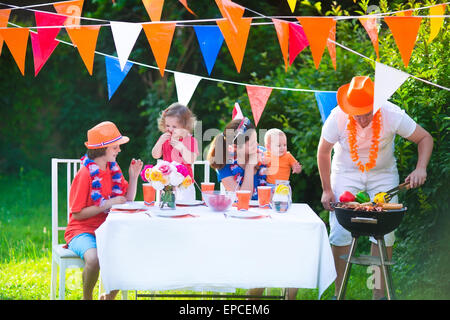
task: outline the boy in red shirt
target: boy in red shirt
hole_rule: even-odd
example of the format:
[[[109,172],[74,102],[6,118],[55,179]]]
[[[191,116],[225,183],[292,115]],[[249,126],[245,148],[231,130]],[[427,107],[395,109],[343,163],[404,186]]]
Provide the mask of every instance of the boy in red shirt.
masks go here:
[[[83,299],[91,300],[93,290],[99,276],[99,265],[96,246],[95,230],[105,221],[109,210],[114,204],[119,204],[134,200],[136,192],[138,178],[143,165],[141,160],[132,160],[129,169],[129,184],[124,178],[120,168],[116,161],[116,157],[121,150],[120,145],[128,142],[129,138],[121,135],[114,123],[108,121],[98,124],[87,132],[88,141],[84,143],[88,149],[86,154],[81,160],[83,165],[76,175],[71,185],[69,199],[70,212],[68,225],[64,236],[69,249],[79,255],[84,260],[85,264],[82,276],[83,280]],[[114,299],[118,291],[113,291],[107,295],[102,295],[101,299]]]

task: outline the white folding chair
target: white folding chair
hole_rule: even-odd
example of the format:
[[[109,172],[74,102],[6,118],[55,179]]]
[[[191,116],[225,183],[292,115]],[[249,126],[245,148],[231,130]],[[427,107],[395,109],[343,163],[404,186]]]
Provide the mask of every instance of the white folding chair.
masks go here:
[[[58,168],[59,164],[66,165],[67,212],[67,223],[69,219],[70,210],[69,205],[69,201],[70,187],[73,179],[81,166],[81,161],[78,159],[60,159],[52,158],[51,163],[52,195],[52,256],[51,279],[51,284],[50,299],[52,300],[56,299],[56,294],[57,278],[59,278],[59,285],[58,290],[59,294],[58,298],[61,300],[65,300],[65,287],[66,269],[73,268],[84,268],[84,261],[71,250],[63,248],[66,243],[59,243],[58,235],[60,231],[65,231],[66,227],[64,226],[59,226],[58,203],[59,198],[58,185]],[[122,291],[122,298],[127,300],[127,291]],[[99,290],[99,295],[101,288],[101,277],[99,277],[100,281]]]

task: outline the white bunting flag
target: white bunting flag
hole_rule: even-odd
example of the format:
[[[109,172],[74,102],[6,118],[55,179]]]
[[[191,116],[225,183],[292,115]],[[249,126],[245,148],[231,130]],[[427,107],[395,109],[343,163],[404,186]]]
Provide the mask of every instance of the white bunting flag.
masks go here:
[[[122,72],[126,64],[129,56],[140,33],[142,29],[142,25],[138,23],[134,23],[122,22],[110,21],[113,36],[119,61]]]
[[[198,76],[190,74],[182,73],[178,72],[174,72],[176,88],[177,90],[178,102],[186,106],[187,106],[198,84],[202,78]]]
[[[373,114],[375,114],[378,110],[395,92],[407,79],[410,75],[409,74],[394,68],[388,66],[381,63],[376,62],[375,74],[374,93],[374,97]]]

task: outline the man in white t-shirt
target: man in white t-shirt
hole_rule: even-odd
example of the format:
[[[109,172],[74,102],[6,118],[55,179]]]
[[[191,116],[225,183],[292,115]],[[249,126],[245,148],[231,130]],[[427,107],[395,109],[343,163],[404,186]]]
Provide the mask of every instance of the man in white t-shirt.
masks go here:
[[[426,170],[431,154],[433,146],[433,140],[430,134],[406,114],[404,110],[389,102],[382,105],[377,113],[373,114],[373,105],[374,85],[370,77],[360,76],[355,76],[351,82],[340,87],[337,93],[338,107],[333,109],[323,126],[317,156],[318,166],[321,179],[323,192],[321,201],[325,209],[330,211],[330,238],[337,274],[335,285],[335,293],[337,297],[342,281],[346,262],[338,257],[349,253],[351,238],[351,234],[339,224],[329,203],[337,201],[340,195],[347,190],[355,194],[361,190],[366,191],[372,199],[376,193],[386,191],[398,185],[399,179],[394,152],[394,139],[397,134],[418,145],[418,159],[416,167],[406,178],[404,182],[409,182],[412,189],[424,183],[427,175]],[[392,248],[395,239],[393,231],[385,236],[389,261],[392,257]],[[374,290],[374,299],[381,299],[384,295],[384,284],[381,280],[382,288]],[[375,239],[371,238],[372,244],[371,251],[373,255],[378,255],[378,249]],[[333,148],[335,153],[331,162],[331,155]],[[396,196],[391,202],[397,202]]]

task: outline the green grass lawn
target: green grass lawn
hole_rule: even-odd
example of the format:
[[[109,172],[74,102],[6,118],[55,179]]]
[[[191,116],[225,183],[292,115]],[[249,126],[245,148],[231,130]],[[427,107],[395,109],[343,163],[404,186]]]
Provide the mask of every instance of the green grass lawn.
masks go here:
[[[17,177],[0,176],[0,295],[0,299],[20,299],[37,300],[50,298],[51,256],[51,186],[50,177],[36,171]],[[365,284],[369,275],[365,266],[354,266],[351,274],[346,299],[371,299],[372,294]],[[66,299],[81,299],[82,295],[81,281],[81,269],[68,269],[66,276]],[[296,299],[307,300],[317,299],[318,289],[300,289]],[[323,294],[322,299],[327,299],[334,294],[334,283]],[[135,292],[129,292],[129,299],[135,299]],[[98,298],[98,283],[94,293],[94,298]],[[245,294],[246,290],[238,289],[237,294]],[[271,295],[279,293],[279,289],[274,289]],[[65,202],[61,201],[60,205],[63,211]],[[138,198],[143,196],[138,193]],[[120,299],[120,293],[117,298]]]

